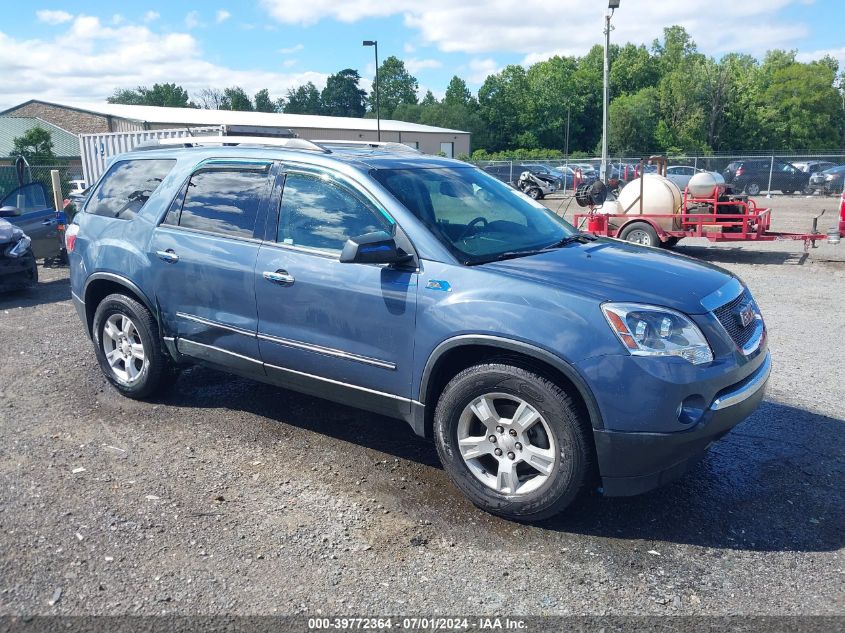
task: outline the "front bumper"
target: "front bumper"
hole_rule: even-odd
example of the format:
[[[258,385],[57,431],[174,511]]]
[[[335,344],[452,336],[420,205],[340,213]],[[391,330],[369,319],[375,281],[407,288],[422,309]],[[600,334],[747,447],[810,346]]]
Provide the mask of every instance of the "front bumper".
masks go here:
[[[741,381],[724,389],[717,394],[699,422],[691,430],[667,433],[630,432],[595,429],[594,435],[604,495],[613,496],[625,496],[639,494],[674,480],[702,457],[706,449],[754,411],[762,399],[771,370],[770,354],[766,352],[765,359],[755,371]]]
[[[14,258],[0,255],[0,292],[4,292],[28,288],[34,285],[37,278],[36,261],[31,251],[28,251],[20,257]],[[7,246],[3,244],[3,249]]]

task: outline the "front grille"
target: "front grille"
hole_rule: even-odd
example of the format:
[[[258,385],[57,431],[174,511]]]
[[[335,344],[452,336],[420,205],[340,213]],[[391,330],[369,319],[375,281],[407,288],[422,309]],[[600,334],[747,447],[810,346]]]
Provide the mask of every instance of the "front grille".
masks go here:
[[[743,326],[739,315],[741,310],[750,303],[753,307],[755,315],[759,313],[748,290],[746,289],[738,297],[720,307],[713,310],[714,314],[725,329],[733,341],[742,349],[752,338],[757,327],[757,319],[753,319],[748,325]]]

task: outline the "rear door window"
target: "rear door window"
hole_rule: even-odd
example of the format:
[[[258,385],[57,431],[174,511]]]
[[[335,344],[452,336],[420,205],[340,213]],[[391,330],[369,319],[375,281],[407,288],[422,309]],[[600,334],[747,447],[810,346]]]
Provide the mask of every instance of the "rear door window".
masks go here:
[[[235,237],[252,238],[261,202],[266,196],[269,184],[269,165],[255,168],[224,168],[204,169],[193,174],[187,186],[178,222],[181,227]]]
[[[85,212],[106,217],[129,220],[135,217],[171,170],[175,164],[175,159],[139,159],[116,162],[109,170],[86,205]]]

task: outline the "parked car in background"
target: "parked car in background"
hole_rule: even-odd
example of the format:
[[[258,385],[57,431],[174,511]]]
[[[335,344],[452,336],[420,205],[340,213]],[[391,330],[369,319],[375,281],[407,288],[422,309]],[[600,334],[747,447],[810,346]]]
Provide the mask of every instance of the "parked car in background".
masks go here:
[[[817,172],[824,171],[833,167],[837,166],[837,164],[829,161],[811,160],[807,161],[792,162],[792,165],[804,172],[812,175]]]
[[[669,166],[666,171],[666,177],[678,186],[683,193],[686,188],[690,180],[695,174],[705,170],[699,170],[692,166]]]
[[[564,189],[572,187],[573,176],[571,170],[567,170],[560,168],[554,166],[536,163],[528,163],[523,166],[529,169],[532,173],[549,177],[554,178],[558,189]]]
[[[818,191],[824,194],[834,194],[843,192],[843,182],[845,178],[845,165],[833,167],[821,172],[816,172],[810,177],[809,184],[810,191],[814,192]]]
[[[769,179],[771,174],[771,191],[779,191],[788,195],[797,192],[803,192],[809,185],[809,174],[800,170],[790,163],[777,160],[772,163],[771,159],[745,159],[734,161],[728,164],[722,175],[735,193],[744,193],[753,196],[769,188]]]
[[[391,144],[363,149],[282,139],[237,141],[228,136],[189,141],[197,146],[139,150],[116,157],[67,231],[72,299],[105,378],[122,394],[139,399],[151,397],[178,365],[197,363],[404,420],[420,435],[432,438],[448,477],[479,507],[507,518],[526,521],[545,519],[567,507],[596,474],[606,495],[637,495],[680,476],[713,443],[753,412],[762,399],[771,368],[765,323],[749,289],[729,271],[664,251],[582,233],[542,205],[464,162],[414,153]]]
[[[12,224],[5,219],[0,218],[0,292],[4,292],[24,289],[34,286],[38,280],[38,274],[35,257],[32,250],[30,238],[18,227]]]
[[[76,194],[82,194],[88,187],[85,180],[79,179],[69,180],[70,189],[69,196]]]
[[[580,170],[583,181],[589,183],[595,182],[599,177],[599,171],[590,164],[588,163],[570,163],[569,167],[574,170]]]
[[[10,191],[0,202],[0,217],[17,226],[31,239],[33,252],[36,258],[53,258],[60,254],[62,247],[59,229],[59,221],[56,212],[48,202],[48,198],[43,185],[39,182],[31,182]]]

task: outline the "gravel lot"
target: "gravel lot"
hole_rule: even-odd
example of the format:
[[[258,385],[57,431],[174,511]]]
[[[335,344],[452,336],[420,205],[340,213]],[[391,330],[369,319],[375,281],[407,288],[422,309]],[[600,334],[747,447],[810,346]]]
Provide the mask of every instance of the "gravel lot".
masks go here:
[[[681,481],[637,498],[607,499],[588,492],[567,513],[537,527],[510,523],[477,511],[450,485],[431,446],[398,422],[200,368],[185,370],[171,390],[154,403],[121,398],[103,379],[70,301],[66,269],[43,269],[37,290],[0,299],[0,614],[391,614],[845,614],[843,547],[845,539],[845,413],[841,341],[845,325],[845,246],[822,245],[805,257],[800,243],[718,246],[692,242],[677,249],[738,272],[753,290],[767,318],[775,367],[766,402]],[[835,216],[833,199],[774,198],[775,229],[806,229],[822,207]]]

